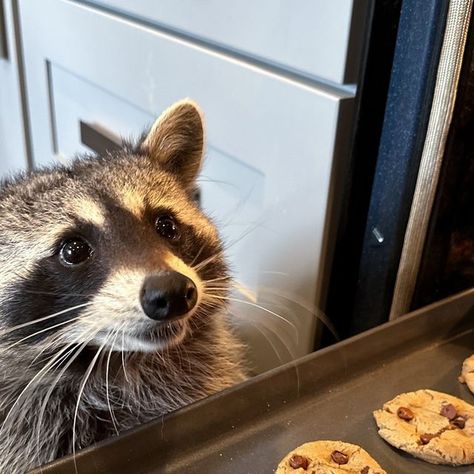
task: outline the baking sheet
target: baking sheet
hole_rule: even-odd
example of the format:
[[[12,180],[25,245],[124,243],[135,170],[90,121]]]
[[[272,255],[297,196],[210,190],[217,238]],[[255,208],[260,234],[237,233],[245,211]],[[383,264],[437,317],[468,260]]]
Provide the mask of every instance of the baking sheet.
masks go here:
[[[474,289],[416,311],[408,316],[359,335],[250,380],[243,384],[185,408],[175,414],[76,454],[77,473],[151,474],[164,473],[257,474],[272,473],[281,458],[299,444],[316,439],[334,439],[359,444],[371,454],[389,474],[435,473],[474,473],[474,466],[454,467],[432,465],[418,460],[391,447],[378,436],[371,412],[399,393],[425,388],[447,392],[474,404],[474,396],[457,380],[462,361],[474,352]],[[48,474],[76,473],[73,458],[67,457],[34,472]]]

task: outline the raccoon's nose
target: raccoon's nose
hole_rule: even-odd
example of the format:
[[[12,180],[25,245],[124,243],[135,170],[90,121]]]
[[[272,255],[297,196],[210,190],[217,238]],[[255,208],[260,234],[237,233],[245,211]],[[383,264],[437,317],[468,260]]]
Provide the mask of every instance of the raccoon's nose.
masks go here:
[[[196,305],[197,299],[197,289],[192,280],[177,272],[165,272],[147,277],[141,290],[140,301],[145,314],[153,320],[167,322],[177,319],[189,312]]]

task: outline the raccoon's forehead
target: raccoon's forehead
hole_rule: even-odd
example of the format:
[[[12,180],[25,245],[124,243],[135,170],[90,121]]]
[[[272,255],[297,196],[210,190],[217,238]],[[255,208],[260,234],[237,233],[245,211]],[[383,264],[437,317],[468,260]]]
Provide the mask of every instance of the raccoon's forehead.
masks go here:
[[[154,166],[149,166],[133,157],[128,157],[112,162],[78,162],[73,164],[71,168],[58,168],[48,173],[42,172],[11,185],[4,196],[0,196],[0,237],[13,243],[24,244],[26,240],[38,250],[50,246],[66,231],[73,230],[77,223],[91,224],[100,229],[113,230],[113,225],[119,210],[131,215],[140,220],[144,218],[147,212],[169,210],[182,222],[196,228],[197,233],[205,233],[211,238],[218,237],[213,227],[192,201],[187,193],[172,176]]]

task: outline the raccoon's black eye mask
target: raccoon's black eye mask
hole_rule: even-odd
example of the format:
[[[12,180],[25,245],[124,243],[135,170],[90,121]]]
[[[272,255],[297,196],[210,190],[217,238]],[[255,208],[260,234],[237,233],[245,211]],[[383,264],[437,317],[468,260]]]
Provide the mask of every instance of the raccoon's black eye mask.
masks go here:
[[[58,251],[56,253],[60,263],[65,267],[73,267],[86,263],[93,255],[94,249],[90,242],[79,232],[76,234],[72,232],[61,240],[57,247]],[[168,211],[163,210],[155,213],[159,215],[154,219],[154,227],[159,236],[173,243],[177,243],[181,237],[181,233],[179,224],[174,216]]]

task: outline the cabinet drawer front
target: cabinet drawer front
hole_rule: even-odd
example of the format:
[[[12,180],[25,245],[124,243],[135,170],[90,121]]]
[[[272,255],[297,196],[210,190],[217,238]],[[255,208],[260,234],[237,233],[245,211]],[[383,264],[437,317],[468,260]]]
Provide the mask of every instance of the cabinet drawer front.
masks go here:
[[[170,104],[184,97],[190,97],[200,104],[206,115],[208,145],[206,162],[200,180],[202,204],[220,225],[224,239],[228,245],[228,256],[237,277],[261,303],[265,298],[281,304],[270,308],[288,318],[294,327],[266,312],[250,308],[243,302],[239,308],[239,321],[244,331],[249,328],[250,338],[260,337],[253,327],[257,322],[270,340],[278,333],[285,342],[273,342],[277,349],[272,361],[262,359],[254,364],[260,368],[267,368],[312,350],[316,320],[310,309],[319,304],[324,273],[324,259],[327,249],[329,210],[337,190],[332,179],[332,168],[343,165],[353,101],[352,97],[330,93],[279,76],[245,63],[204,49],[156,31],[73,2],[58,0],[44,0],[40,2],[20,1],[34,154],[37,165],[80,150],[80,121],[98,125],[116,133],[136,133]],[[255,354],[265,347],[269,355],[273,350],[265,340],[255,342]]]
[[[290,0],[242,0],[235,2],[216,0],[159,0],[94,0],[93,3],[145,20],[175,31],[295,72],[340,83],[356,83],[360,60],[368,5],[367,0],[301,0],[297,2]]]

